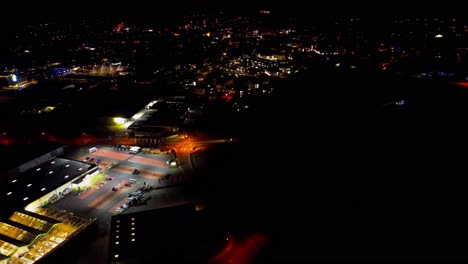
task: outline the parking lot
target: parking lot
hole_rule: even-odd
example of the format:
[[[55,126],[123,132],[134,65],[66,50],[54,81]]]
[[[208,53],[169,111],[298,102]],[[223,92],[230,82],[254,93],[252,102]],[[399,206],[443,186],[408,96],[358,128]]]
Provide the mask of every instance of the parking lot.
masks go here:
[[[158,206],[164,206],[164,204],[179,203],[184,201],[172,193],[178,192],[177,186],[181,185],[187,177],[179,168],[172,168],[166,162],[174,158],[173,154],[169,153],[157,154],[143,153],[131,154],[125,149],[117,149],[110,146],[94,146],[98,148],[91,153],[85,148],[78,149],[67,155],[67,158],[83,161],[98,163],[100,170],[105,174],[105,178],[86,190],[71,193],[53,205],[58,209],[62,209],[86,216],[91,217],[95,217],[104,222],[109,220],[112,215],[123,212],[122,207],[129,203],[129,194],[135,193],[144,186],[151,187],[144,198],[148,200],[152,199],[151,204]],[[152,196],[161,198],[153,201]]]

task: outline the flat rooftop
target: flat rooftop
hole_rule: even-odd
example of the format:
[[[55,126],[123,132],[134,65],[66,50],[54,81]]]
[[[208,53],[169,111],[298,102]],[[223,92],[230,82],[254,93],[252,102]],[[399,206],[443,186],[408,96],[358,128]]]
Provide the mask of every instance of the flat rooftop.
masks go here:
[[[72,160],[61,158],[54,158],[29,170],[9,180],[0,186],[0,200],[2,200],[4,205],[8,205],[8,207],[1,210],[0,215],[0,221],[2,216],[11,214],[12,211],[21,209],[30,203],[64,184],[81,176],[96,166],[94,165],[87,164],[81,161]]]
[[[0,171],[7,171],[27,162],[59,148],[64,145],[52,142],[39,142],[41,143],[29,144],[1,145],[0,146],[0,155],[1,159],[0,166]]]

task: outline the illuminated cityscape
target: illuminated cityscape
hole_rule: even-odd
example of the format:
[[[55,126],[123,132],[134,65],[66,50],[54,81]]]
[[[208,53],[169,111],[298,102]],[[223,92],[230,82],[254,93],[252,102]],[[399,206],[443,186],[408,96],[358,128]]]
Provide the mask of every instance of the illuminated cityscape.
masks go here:
[[[468,18],[446,7],[430,8],[431,12],[400,12],[400,2],[389,6],[386,14],[368,14],[356,11],[365,4],[316,4],[307,12],[295,4],[225,4],[203,1],[184,5],[170,4],[163,14],[134,7],[97,8],[85,15],[79,6],[74,13],[48,16],[51,10],[13,24],[1,23],[4,30],[0,47],[0,195],[0,264],[39,263],[320,263],[356,261],[468,261],[464,245],[455,241],[465,236],[463,225],[464,186],[461,182],[467,130],[464,121],[468,111]]]

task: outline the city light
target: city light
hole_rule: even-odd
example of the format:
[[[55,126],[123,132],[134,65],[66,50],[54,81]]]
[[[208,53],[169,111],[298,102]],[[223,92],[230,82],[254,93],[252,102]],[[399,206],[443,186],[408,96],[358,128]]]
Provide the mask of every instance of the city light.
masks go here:
[[[17,82],[17,76],[14,74],[12,74],[12,78],[11,76],[13,82]]]
[[[124,118],[118,117],[116,117],[113,119],[114,123],[121,125],[123,125],[125,123],[126,119]]]

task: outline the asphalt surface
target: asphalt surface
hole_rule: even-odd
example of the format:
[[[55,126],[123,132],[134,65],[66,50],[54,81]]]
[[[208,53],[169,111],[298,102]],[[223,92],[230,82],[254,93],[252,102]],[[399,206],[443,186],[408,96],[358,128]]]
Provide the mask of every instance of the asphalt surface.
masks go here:
[[[82,254],[76,263],[89,263],[90,259],[94,263],[105,263],[107,259],[107,246],[110,218],[117,213],[116,209],[127,201],[128,195],[136,190],[145,183],[157,188],[149,192],[149,198],[144,204],[127,209],[124,213],[170,206],[193,202],[197,200],[195,193],[185,186],[190,176],[186,172],[191,170],[190,157],[183,157],[191,153],[188,151],[177,156],[186,161],[180,166],[171,169],[165,162],[174,158],[174,154],[132,154],[114,149],[110,146],[94,145],[79,148],[67,154],[66,158],[81,160],[88,157],[101,161],[100,167],[111,180],[105,180],[82,193],[73,192],[52,205],[59,209],[63,209],[84,216],[97,218],[99,223],[99,233],[97,238],[88,246],[88,250]],[[119,164],[111,169],[104,169],[106,165],[118,159]],[[86,152],[89,148],[94,146],[98,147],[98,151],[91,153]],[[133,179],[137,181],[129,187],[124,184]],[[136,168],[141,171],[138,175],[133,175],[132,171]],[[117,191],[112,191],[113,187],[117,187]]]

